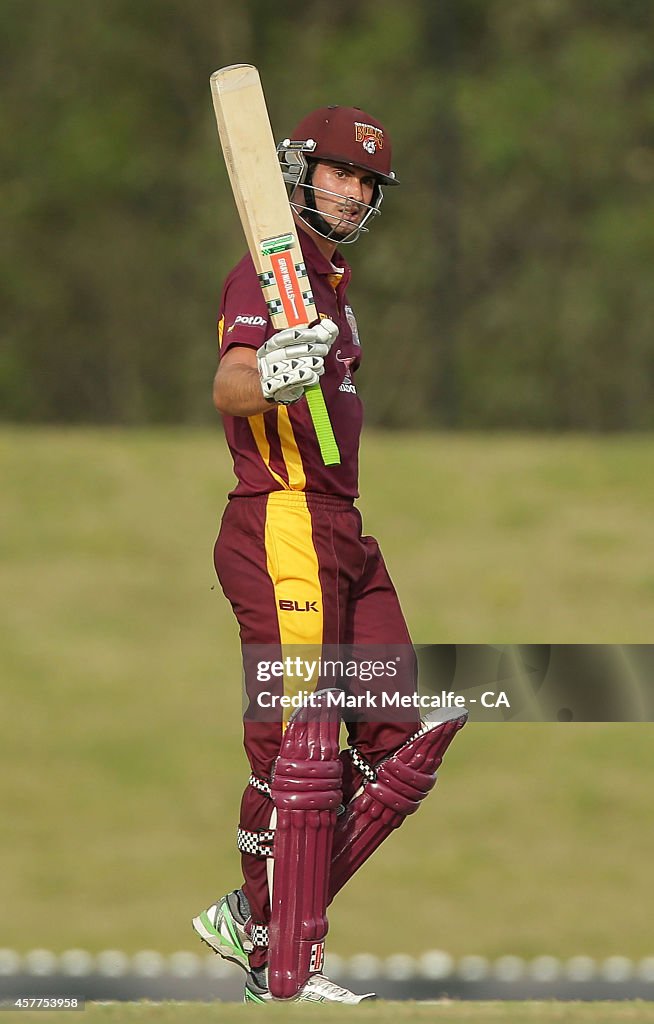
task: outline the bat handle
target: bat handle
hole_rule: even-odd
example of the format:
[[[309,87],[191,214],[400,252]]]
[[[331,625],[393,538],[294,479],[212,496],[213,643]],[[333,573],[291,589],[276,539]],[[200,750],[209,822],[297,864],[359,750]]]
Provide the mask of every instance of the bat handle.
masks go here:
[[[305,389],[305,394],[324,464],[328,466],[339,465],[341,461],[340,454],[336,441],[322,391],[318,383]]]

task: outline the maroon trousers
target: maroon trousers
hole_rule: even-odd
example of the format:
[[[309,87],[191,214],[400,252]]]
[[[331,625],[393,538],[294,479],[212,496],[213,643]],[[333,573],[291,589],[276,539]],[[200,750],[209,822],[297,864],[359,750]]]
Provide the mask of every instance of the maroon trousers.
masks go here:
[[[245,664],[249,650],[266,644],[281,654],[300,649],[319,651],[342,645],[356,645],[375,652],[399,644],[406,653],[412,644],[396,593],[375,538],[361,535],[361,515],[351,502],[341,498],[287,490],[259,496],[231,498],[224,513],[214,553],[216,571],[239,624]],[[377,764],[404,743],[419,727],[418,710],[405,712],[402,721],[382,713],[347,722],[348,742],[371,764]],[[251,706],[244,719],[244,744],[253,775],[267,781],[279,751],[284,727],[281,719],[264,721],[252,706],[260,687],[246,670],[246,685]],[[255,923],[268,923],[270,910],[265,859],[243,853],[242,862],[246,893]],[[252,831],[269,828],[272,809],[271,799],[248,784],[242,797],[240,827]],[[362,782],[348,755],[343,754],[345,804]],[[408,693],[415,691],[415,664],[395,683],[398,690]],[[251,958],[253,967],[265,962],[265,950],[257,950]]]

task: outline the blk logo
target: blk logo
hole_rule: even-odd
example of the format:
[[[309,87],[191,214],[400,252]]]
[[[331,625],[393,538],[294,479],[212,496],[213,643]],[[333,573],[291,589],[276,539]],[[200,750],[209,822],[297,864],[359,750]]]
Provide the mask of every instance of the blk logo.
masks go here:
[[[311,611],[315,612],[319,611],[316,601],[311,601],[299,602],[295,600],[286,600],[280,599],[278,603],[280,609],[284,611],[301,612],[307,612]]]

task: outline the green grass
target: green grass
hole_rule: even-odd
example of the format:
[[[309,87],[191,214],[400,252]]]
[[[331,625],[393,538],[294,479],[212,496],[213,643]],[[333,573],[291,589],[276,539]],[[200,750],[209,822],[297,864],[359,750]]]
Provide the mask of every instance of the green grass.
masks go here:
[[[621,1024],[625,1022],[654,1023],[654,1005],[639,1001],[614,1003],[508,1002],[476,1003],[454,1003],[447,1001],[431,1004],[379,1002],[373,1005],[352,1007],[332,1006],[267,1006],[260,1011],[268,1021],[315,1021],[321,1024],[339,1024],[343,1021],[367,1021],[383,1024],[433,1022],[440,1024],[545,1024]],[[144,1003],[114,1004],[105,1005],[88,1005],[81,1019],[79,1013],[57,1012],[56,1024],[75,1024],[79,1021],[108,1024],[155,1021],[159,1024],[205,1024],[234,1024],[252,1020],[253,1007],[224,1004]],[[41,1013],[25,1011],[9,1015],[11,1019],[26,1021],[36,1024],[43,1018]]]
[[[240,746],[240,681],[236,625],[213,575],[211,549],[232,475],[219,427],[213,432],[48,431],[3,429],[0,433],[3,502],[0,676],[2,683],[0,810],[8,838],[0,848],[0,947],[195,950],[189,917],[241,878],[233,838],[246,765]],[[468,725],[450,751],[435,794],[350,884],[333,908],[330,947],[334,952],[417,953],[436,946],[454,954],[650,955],[654,800],[651,725]],[[648,643],[654,621],[654,440],[370,434],[363,445],[363,511],[367,531],[379,536],[417,642],[573,642]]]
[[[650,643],[654,618],[654,566],[645,555],[654,541],[654,438],[559,438],[392,435],[372,438],[364,446],[361,507],[369,530],[382,536],[385,554],[402,593],[415,642],[502,643]]]

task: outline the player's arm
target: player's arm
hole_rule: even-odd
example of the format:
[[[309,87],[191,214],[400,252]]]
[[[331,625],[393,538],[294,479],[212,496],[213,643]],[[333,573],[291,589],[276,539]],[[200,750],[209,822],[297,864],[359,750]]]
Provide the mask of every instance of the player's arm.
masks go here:
[[[255,349],[244,346],[233,346],[222,357],[213,383],[213,401],[217,410],[226,415],[246,417],[256,415],[271,409],[271,403],[264,398],[257,361],[257,353]]]
[[[299,329],[287,329],[276,333],[257,350],[244,346],[234,345],[224,353],[214,380],[213,397],[216,408],[223,414],[246,417],[266,412],[274,404],[290,405],[301,399],[306,388],[315,385],[324,371],[324,360],[338,334],[338,328],[330,319],[324,319],[313,326]]]

